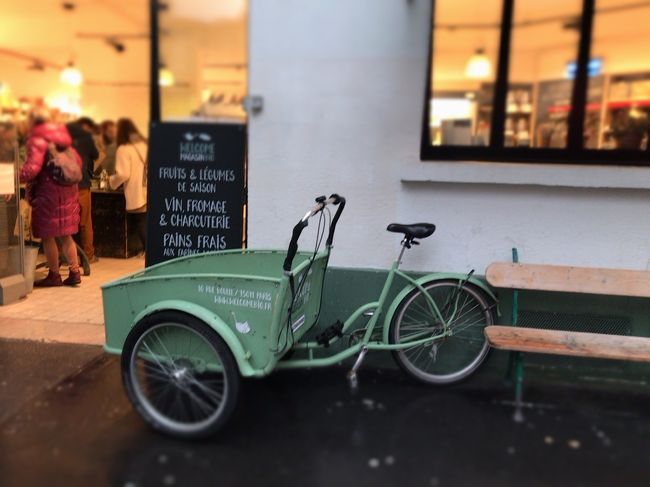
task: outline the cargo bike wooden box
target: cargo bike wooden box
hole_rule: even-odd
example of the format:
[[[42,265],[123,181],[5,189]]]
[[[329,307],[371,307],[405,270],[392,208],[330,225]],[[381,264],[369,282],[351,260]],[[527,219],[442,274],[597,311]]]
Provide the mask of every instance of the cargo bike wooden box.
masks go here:
[[[368,350],[390,350],[401,368],[416,379],[431,384],[449,384],[466,378],[480,366],[489,349],[483,329],[494,322],[496,298],[484,283],[470,275],[435,273],[415,279],[398,269],[405,251],[435,232],[433,224],[389,225],[387,230],[403,234],[399,256],[392,266],[378,300],[361,306],[343,322],[338,321],[318,334],[309,333],[318,321],[324,280],[336,226],[346,203],[344,198],[336,195],[321,197],[294,228],[288,251],[242,249],[194,255],[167,261],[103,286],[107,352],[122,355],[122,376],[127,395],[141,416],[154,428],[178,437],[200,437],[214,433],[227,421],[236,406],[242,377],[263,377],[277,369],[334,365],[353,356],[357,357],[348,376],[354,385],[357,371]],[[311,218],[319,216],[314,251],[298,251],[298,239]],[[396,277],[407,283],[390,303],[388,297]],[[319,250],[328,224],[329,228],[324,250]],[[329,210],[329,205],[339,206],[333,218]],[[343,346],[329,347],[341,339]]]

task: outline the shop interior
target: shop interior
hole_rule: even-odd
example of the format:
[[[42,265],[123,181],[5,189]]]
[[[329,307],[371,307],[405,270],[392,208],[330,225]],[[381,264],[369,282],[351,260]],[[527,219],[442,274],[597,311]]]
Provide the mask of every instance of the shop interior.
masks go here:
[[[569,115],[580,32],[581,0],[551,0],[543,2],[516,0],[512,27],[504,142],[505,147],[566,148]],[[431,145],[486,146],[489,142],[493,99],[501,28],[502,0],[441,1],[435,1],[429,128]],[[590,149],[622,149],[643,150],[647,149],[650,124],[650,59],[639,54],[647,51],[650,45],[646,30],[650,15],[650,2],[610,0],[596,0],[588,71],[589,75],[584,130],[584,147]]]
[[[146,0],[73,0],[67,1],[35,0],[30,3],[0,0],[0,194],[4,195],[0,200],[0,279],[19,273],[25,259],[21,243],[30,236],[16,223],[22,202],[12,196],[21,191],[15,185],[15,177],[25,157],[29,113],[46,113],[56,123],[70,123],[82,117],[90,117],[97,124],[93,134],[101,157],[95,161],[95,178],[92,183],[92,214],[95,233],[95,248],[98,257],[129,258],[143,250],[133,247],[124,215],[124,199],[119,190],[111,191],[105,183],[101,163],[103,141],[98,129],[102,122],[130,118],[146,137],[148,133],[150,110],[150,2]],[[247,80],[247,0],[167,0],[159,2],[159,45],[160,67],[157,83],[160,87],[160,112],[163,121],[204,121],[212,123],[245,123],[245,113],[242,106]]]

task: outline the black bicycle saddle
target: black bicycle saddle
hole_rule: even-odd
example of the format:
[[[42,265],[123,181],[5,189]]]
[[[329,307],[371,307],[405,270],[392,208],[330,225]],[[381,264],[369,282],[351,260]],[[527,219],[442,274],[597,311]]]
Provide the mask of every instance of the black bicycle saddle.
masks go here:
[[[407,238],[412,239],[414,238],[421,239],[425,238],[433,234],[436,228],[434,224],[428,223],[402,224],[396,223],[388,224],[387,231],[397,233],[403,233]]]

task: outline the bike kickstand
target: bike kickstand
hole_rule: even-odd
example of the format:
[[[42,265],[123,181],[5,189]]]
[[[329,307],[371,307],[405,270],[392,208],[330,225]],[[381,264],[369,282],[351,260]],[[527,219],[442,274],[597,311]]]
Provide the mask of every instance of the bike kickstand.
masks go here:
[[[348,372],[347,377],[352,391],[356,391],[358,388],[358,383],[357,372],[361,365],[368,351],[367,346],[363,346],[351,370]]]

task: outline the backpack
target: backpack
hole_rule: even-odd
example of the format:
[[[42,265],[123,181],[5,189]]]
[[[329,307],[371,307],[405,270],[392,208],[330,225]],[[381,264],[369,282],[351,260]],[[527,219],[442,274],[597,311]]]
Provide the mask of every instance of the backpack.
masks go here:
[[[49,143],[48,158],[46,165],[55,183],[65,186],[69,186],[77,184],[82,181],[82,173],[73,152],[68,148],[59,152],[54,144]]]

